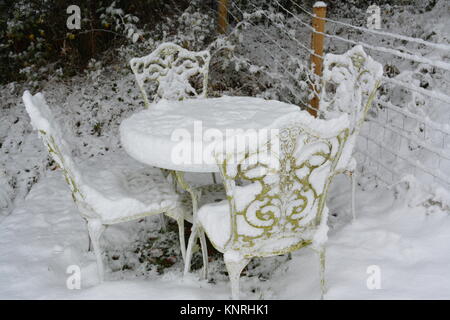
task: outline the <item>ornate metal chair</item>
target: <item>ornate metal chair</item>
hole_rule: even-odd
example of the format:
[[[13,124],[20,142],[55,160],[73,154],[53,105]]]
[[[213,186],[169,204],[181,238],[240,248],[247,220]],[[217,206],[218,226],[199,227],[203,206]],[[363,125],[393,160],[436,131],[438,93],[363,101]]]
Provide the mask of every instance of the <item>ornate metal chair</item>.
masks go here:
[[[195,97],[206,97],[207,93],[208,77],[210,55],[209,51],[192,52],[172,43],[163,43],[157,49],[147,56],[139,58],[134,58],[130,60],[130,65],[140,89],[144,100],[145,106],[149,108],[150,104],[147,93],[147,88],[150,92],[154,103],[160,99],[179,100]]]
[[[355,218],[356,165],[356,161],[352,156],[357,137],[364,121],[366,115],[371,106],[377,90],[380,85],[383,72],[382,65],[375,61],[365,53],[362,47],[358,45],[342,55],[326,54],[324,60],[324,65],[322,89],[320,95],[320,110],[324,112],[325,118],[329,119],[344,114],[348,114],[350,121],[350,135],[344,148],[343,156],[336,169],[337,173],[344,173],[350,176],[352,181],[352,192],[351,209],[353,218]]]
[[[189,271],[193,245],[196,233],[204,231],[215,248],[224,254],[224,258],[231,282],[232,298],[239,299],[239,281],[240,273],[252,257],[265,257],[287,253],[309,245],[319,252],[321,265],[321,280],[322,296],[325,289],[324,273],[325,261],[325,242],[327,238],[327,221],[328,211],[326,203],[327,190],[337,166],[349,134],[348,116],[344,115],[337,119],[329,120],[316,119],[305,112],[299,112],[298,116],[288,120],[274,136],[265,141],[258,141],[258,148],[250,147],[247,151],[218,153],[217,159],[226,190],[227,200],[202,206],[194,218],[193,234],[190,238],[187,250],[185,273]]]
[[[207,94],[209,65],[211,56],[208,51],[193,52],[185,49],[178,45],[173,43],[163,43],[156,48],[152,53],[144,57],[130,59],[130,65],[140,89],[144,100],[145,105],[147,108],[151,105],[147,93],[148,91],[153,98],[152,103],[157,103],[160,99],[177,100],[183,100],[189,98],[206,98]],[[196,210],[197,204],[201,195],[205,198],[210,198],[212,193],[216,194],[221,191],[225,199],[225,192],[222,184],[217,184],[215,174],[212,172],[212,184],[205,185],[194,188],[186,183],[182,172],[173,172],[163,169],[166,175],[172,174],[172,176],[184,190],[188,191],[188,195],[194,203],[188,204],[186,195],[183,196],[183,203],[187,204],[187,209]],[[201,234],[201,241],[203,254],[204,270],[204,274],[206,274],[207,259],[205,236]]]
[[[96,256],[99,278],[101,282],[103,278],[103,266],[99,240],[102,233],[108,225],[139,219],[151,215],[164,213],[178,221],[181,247],[183,259],[185,255],[184,228],[184,212],[181,208],[178,195],[159,170],[141,165],[125,154],[110,154],[99,163],[98,159],[78,164],[72,159],[71,150],[66,142],[62,131],[59,125],[55,120],[41,92],[33,96],[26,90],[23,99],[33,127],[38,130],[39,134],[53,159],[61,169],[66,181],[71,189],[72,197],[77,206],[82,217],[86,220],[90,239]]]

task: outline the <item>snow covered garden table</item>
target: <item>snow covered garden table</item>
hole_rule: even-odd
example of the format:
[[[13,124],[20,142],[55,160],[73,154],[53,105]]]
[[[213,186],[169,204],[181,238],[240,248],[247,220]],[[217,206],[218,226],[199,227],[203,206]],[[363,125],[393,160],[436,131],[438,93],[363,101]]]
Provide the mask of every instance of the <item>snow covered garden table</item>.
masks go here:
[[[129,155],[142,163],[176,172],[176,176],[180,186],[191,193],[193,204],[193,211],[196,213],[198,194],[184,179],[184,172],[220,172],[212,153],[205,152],[212,149],[212,144],[218,142],[211,139],[211,135],[223,134],[224,138],[227,134],[247,134],[249,129],[257,130],[276,128],[278,121],[288,118],[294,113],[305,112],[300,110],[297,106],[273,100],[267,100],[251,97],[233,97],[225,96],[220,98],[200,99],[188,99],[180,101],[163,99],[149,108],[136,113],[122,122],[120,126],[120,137],[122,145]],[[184,152],[183,158],[178,154],[180,150]]]
[[[209,150],[213,141],[208,141],[212,134],[220,132],[225,136],[227,130],[238,134],[238,129],[246,130],[250,129],[259,130],[267,128],[276,128],[277,122],[283,118],[289,118],[291,113],[306,112],[301,110],[297,106],[277,101],[250,97],[226,97],[203,99],[190,99],[178,101],[161,100],[156,104],[147,109],[138,112],[122,122],[120,126],[120,136],[122,145],[128,154],[135,159],[143,163],[161,168],[184,172],[220,172],[215,160],[210,157],[205,150]],[[190,159],[180,158],[176,150],[191,150]]]
[[[249,131],[260,132],[264,129],[277,129],[277,123],[296,114],[303,112],[296,106],[276,101],[250,97],[226,97],[203,99],[188,99],[180,101],[168,100],[163,99],[149,108],[132,115],[121,123],[120,130],[121,143],[128,154],[135,159],[148,165],[170,170],[176,178],[179,185],[190,193],[192,204],[192,216],[185,218],[194,223],[198,208],[198,204],[203,191],[190,185],[184,178],[184,172],[219,172],[219,168],[212,152],[219,137],[226,138],[231,135],[239,139],[238,135],[246,135]],[[199,233],[203,256],[203,277],[206,277],[208,260],[205,236],[203,232]],[[188,272],[189,262],[185,267],[185,273]],[[196,232],[192,232],[191,237],[196,236]],[[190,239],[190,243],[196,240]]]

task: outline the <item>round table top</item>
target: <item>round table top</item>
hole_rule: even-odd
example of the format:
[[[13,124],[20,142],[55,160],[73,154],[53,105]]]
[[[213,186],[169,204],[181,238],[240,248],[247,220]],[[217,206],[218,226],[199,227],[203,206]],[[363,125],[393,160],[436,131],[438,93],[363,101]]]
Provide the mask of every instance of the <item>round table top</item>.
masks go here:
[[[167,169],[189,172],[219,172],[218,167],[213,159],[208,159],[202,156],[198,157],[194,154],[200,150],[205,150],[215,141],[209,137],[219,131],[225,134],[229,130],[234,132],[238,129],[246,130],[251,129],[258,130],[266,128],[276,128],[276,123],[281,119],[289,118],[292,113],[304,112],[297,106],[277,101],[251,97],[233,97],[225,96],[220,98],[190,99],[179,101],[162,100],[146,109],[136,113],[123,121],[120,126],[120,134],[121,142],[126,152],[136,160],[149,165]],[[180,160],[179,153],[193,152],[188,160]]]

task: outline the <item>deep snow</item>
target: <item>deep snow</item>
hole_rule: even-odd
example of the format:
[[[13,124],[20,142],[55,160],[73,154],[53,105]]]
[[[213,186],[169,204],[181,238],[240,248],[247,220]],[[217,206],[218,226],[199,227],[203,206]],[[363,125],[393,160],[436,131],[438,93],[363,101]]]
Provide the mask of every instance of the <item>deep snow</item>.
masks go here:
[[[229,284],[221,258],[211,261],[210,281],[200,281],[198,271],[183,279],[179,249],[174,244],[166,254],[176,261],[160,275],[152,263],[141,263],[137,250],[156,237],[163,243],[177,243],[177,233],[159,233],[159,220],[153,218],[110,227],[102,238],[107,282],[97,285],[95,257],[87,252],[88,240],[86,228],[71,199],[69,190],[60,173],[47,158],[47,153],[36,133],[32,131],[21,98],[26,85],[12,83],[1,87],[0,132],[0,298],[43,298],[224,299],[229,297]],[[329,290],[325,299],[389,299],[450,298],[450,197],[448,188],[421,190],[431,181],[402,159],[369,143],[363,137],[358,145],[360,162],[364,167],[357,193],[357,220],[352,223],[350,217],[350,184],[341,176],[332,187],[328,203],[330,209],[329,234],[326,277]],[[123,58],[125,67],[110,66],[67,81],[56,77],[44,82],[42,88],[56,117],[77,135],[71,142],[77,150],[76,158],[86,159],[114,151],[119,145],[118,127],[122,120],[141,109],[139,104],[142,100],[126,62]],[[450,112],[449,105],[397,86],[385,94],[386,103],[402,106],[396,113],[386,109],[372,110],[371,122],[363,128],[363,133],[412,161],[420,160],[425,166],[446,172],[450,162],[441,157],[439,161],[433,153],[413,142],[420,138],[425,145],[448,154],[450,143],[447,135]],[[305,249],[292,254],[292,260],[285,256],[254,261],[242,278],[242,298],[285,299],[315,299],[319,298],[318,259],[313,251]],[[449,43],[448,1],[440,0],[432,11],[419,14],[383,5],[387,30],[442,43]],[[265,30],[278,41],[275,46],[252,29],[244,37],[249,51],[244,54],[252,63],[271,66],[267,70],[275,87],[260,95],[280,100],[289,96],[282,89],[275,96],[268,94],[282,88],[276,80],[285,76],[288,84],[293,84],[279,62],[289,65],[289,61],[279,49],[279,44],[307,61],[307,53],[300,50],[298,44],[282,35],[276,27]],[[386,75],[416,86],[429,86],[428,91],[437,90],[447,94],[450,82],[449,72],[423,65],[413,65],[408,61],[372,51],[371,56],[384,65]],[[449,61],[448,53],[433,49],[360,33],[331,24],[326,27],[332,33],[369,43],[375,46],[381,45],[418,53],[430,59]],[[66,286],[66,268],[74,264],[82,268],[82,290],[68,290]],[[374,265],[381,271],[381,290],[369,290],[365,284]],[[327,44],[328,51],[340,53],[350,48],[347,44],[330,39]],[[298,39],[309,39],[309,33],[292,18],[289,25],[296,25]],[[402,178],[410,184],[400,183],[387,190],[380,183],[381,177],[394,184]],[[2,206],[10,197],[16,206],[12,213],[2,211]],[[393,133],[392,128],[400,130],[409,137],[410,142]],[[364,11],[350,13],[364,18]],[[234,95],[235,91],[227,88],[226,94]],[[362,156],[361,151],[371,155],[370,159]],[[272,53],[279,60],[275,63],[271,57]],[[404,174],[414,174],[416,181]],[[372,179],[374,171],[380,179]],[[342,19],[353,23],[355,19]],[[387,168],[379,165],[380,160]]]
[[[0,226],[0,298],[9,299],[23,298],[28,299],[229,299],[229,281],[222,273],[224,268],[222,261],[216,261],[211,264],[210,282],[199,280],[200,272],[194,272],[183,279],[181,259],[159,276],[155,270],[145,271],[139,269],[121,271],[109,257],[112,252],[119,252],[133,261],[133,252],[128,251],[133,241],[144,239],[159,229],[159,221],[154,218],[110,227],[102,240],[106,265],[106,281],[101,284],[97,283],[96,266],[93,254],[87,252],[88,241],[85,225],[70,198],[70,192],[64,181],[60,171],[56,170],[47,174],[40,182],[35,185],[23,203],[9,216],[4,219]],[[380,192],[357,190],[357,220],[351,223],[349,208],[349,185],[344,177],[339,177],[332,187],[329,203],[331,217],[329,239],[327,246],[326,275],[328,291],[324,299],[450,299],[450,293],[450,232],[450,220],[448,214],[438,206],[408,208],[405,190],[397,190],[397,199],[391,189]],[[263,266],[256,266],[241,277],[243,299],[315,299],[319,298],[318,261],[316,253],[309,249],[302,249],[292,254],[292,259],[277,257],[263,259]],[[82,272],[80,290],[69,290],[66,286],[66,269],[71,265],[80,265]],[[370,276],[367,272],[374,265],[379,267],[381,278],[381,289],[369,290],[366,284]],[[256,276],[248,277],[257,273],[266,273],[267,281]]]

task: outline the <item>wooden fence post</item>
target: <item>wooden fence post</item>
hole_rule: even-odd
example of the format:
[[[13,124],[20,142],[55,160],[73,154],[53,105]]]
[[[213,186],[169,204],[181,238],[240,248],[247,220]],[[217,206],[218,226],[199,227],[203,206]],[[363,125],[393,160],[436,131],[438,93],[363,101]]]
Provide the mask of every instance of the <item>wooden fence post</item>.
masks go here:
[[[323,64],[324,38],[324,34],[315,33],[318,32],[325,33],[325,25],[326,9],[327,7],[325,3],[321,1],[319,1],[314,4],[313,8],[313,12],[314,16],[312,19],[312,26],[316,32],[312,32],[311,49],[315,53],[311,55],[311,67],[316,75],[322,76]],[[312,109],[307,110],[314,116],[317,116],[317,111],[319,108],[319,97],[316,95],[314,95],[310,102]],[[319,89],[312,87],[310,88],[316,91]]]
[[[227,0],[217,0],[218,2],[218,32],[222,34],[226,33],[228,29],[228,7],[229,1]]]

